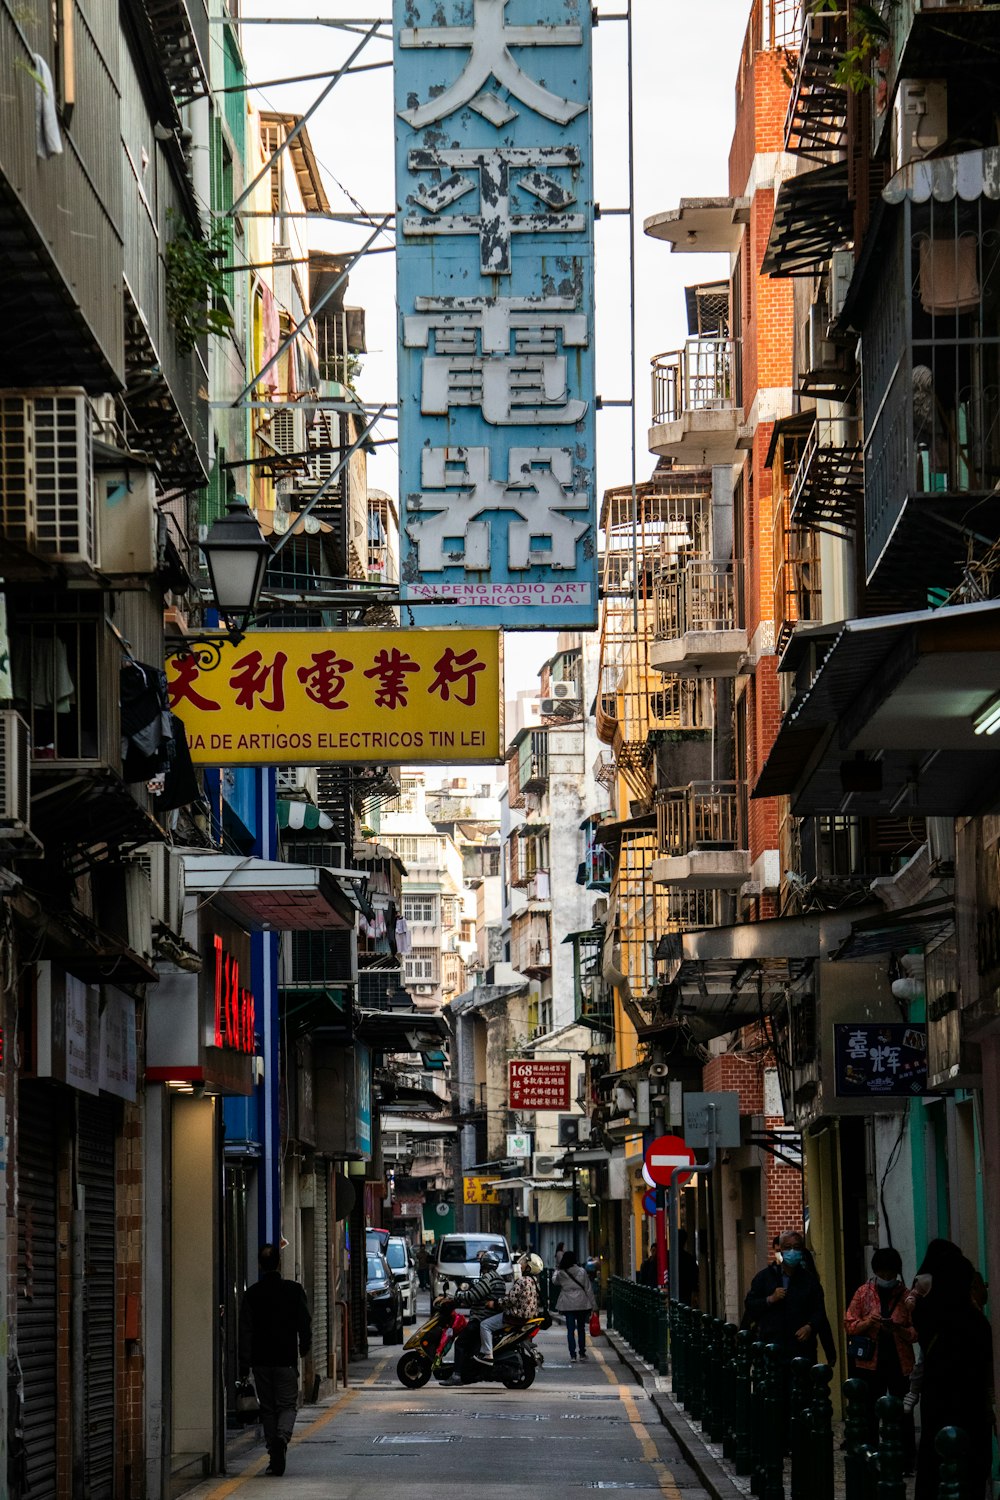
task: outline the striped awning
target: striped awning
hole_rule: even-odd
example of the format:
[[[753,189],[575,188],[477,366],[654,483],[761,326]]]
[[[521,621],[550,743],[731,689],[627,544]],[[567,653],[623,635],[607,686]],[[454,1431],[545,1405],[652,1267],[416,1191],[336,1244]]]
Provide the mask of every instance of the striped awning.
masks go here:
[[[312,804],[304,801],[281,798],[277,802],[277,820],[279,829],[300,830],[332,829],[334,825],[330,817]]]
[[[971,202],[983,197],[994,200],[1000,199],[1000,147],[991,147],[933,159],[911,162],[895,174],[883,190],[882,197],[886,203],[896,205],[908,199],[916,204],[930,201],[951,202],[956,198]]]

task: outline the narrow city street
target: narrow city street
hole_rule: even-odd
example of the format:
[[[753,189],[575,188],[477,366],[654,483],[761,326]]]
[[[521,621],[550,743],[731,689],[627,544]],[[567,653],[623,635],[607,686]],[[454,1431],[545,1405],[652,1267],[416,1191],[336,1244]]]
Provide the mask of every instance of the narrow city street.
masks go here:
[[[283,1478],[265,1478],[266,1454],[250,1430],[231,1446],[228,1478],[210,1480],[190,1493],[186,1500],[264,1500],[290,1492],[299,1500],[368,1500],[404,1485],[408,1500],[444,1500],[458,1496],[487,1500],[520,1492],[548,1500],[592,1490],[629,1490],[641,1495],[700,1500],[706,1493],[659,1422],[651,1402],[602,1339],[590,1346],[586,1363],[570,1364],[563,1328],[558,1323],[541,1337],[546,1362],[531,1390],[518,1394],[495,1384],[455,1387],[434,1384],[417,1391],[405,1390],[394,1376],[399,1350],[372,1343],[372,1358],[351,1367],[351,1388],[328,1403],[301,1409]]]

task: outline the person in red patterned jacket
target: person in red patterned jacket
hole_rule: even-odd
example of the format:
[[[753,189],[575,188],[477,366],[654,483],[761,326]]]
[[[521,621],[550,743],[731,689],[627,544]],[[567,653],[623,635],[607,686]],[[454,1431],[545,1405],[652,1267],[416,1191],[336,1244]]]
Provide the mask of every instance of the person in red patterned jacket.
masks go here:
[[[884,1393],[903,1398],[909,1389],[909,1377],[914,1365],[913,1345],[917,1337],[906,1300],[906,1289],[902,1281],[902,1262],[898,1251],[890,1246],[875,1250],[871,1261],[872,1277],[856,1290],[845,1315],[844,1326],[848,1336],[848,1353],[851,1373],[868,1384],[871,1393],[872,1439],[877,1438],[877,1415],[874,1404]],[[912,1471],[914,1450],[912,1418],[908,1412],[905,1434],[905,1468]]]

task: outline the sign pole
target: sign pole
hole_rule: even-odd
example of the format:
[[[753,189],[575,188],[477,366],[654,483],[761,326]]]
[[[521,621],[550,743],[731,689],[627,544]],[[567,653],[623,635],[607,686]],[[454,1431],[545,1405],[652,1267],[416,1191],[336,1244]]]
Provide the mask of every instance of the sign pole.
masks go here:
[[[666,1190],[662,1185],[656,1187],[656,1212],[655,1217],[657,1268],[657,1285],[660,1289],[666,1284],[667,1262],[667,1252],[666,1221],[665,1217],[667,1194]],[[671,1244],[675,1243],[672,1230],[671,1235]]]
[[[573,1252],[579,1264],[579,1208],[578,1185],[578,1170],[575,1154],[571,1152],[572,1196],[572,1242]]]

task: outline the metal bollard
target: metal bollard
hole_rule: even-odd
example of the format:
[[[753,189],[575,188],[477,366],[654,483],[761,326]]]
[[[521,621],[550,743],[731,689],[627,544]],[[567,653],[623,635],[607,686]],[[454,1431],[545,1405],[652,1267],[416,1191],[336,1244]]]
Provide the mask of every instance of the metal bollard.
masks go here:
[[[701,1422],[704,1406],[704,1361],[705,1355],[703,1331],[701,1315],[692,1309],[688,1323],[689,1333],[688,1396],[686,1403],[687,1410],[692,1420]]]
[[[833,1436],[833,1408],[829,1390],[833,1375],[832,1367],[824,1364],[817,1364],[812,1369],[813,1397],[810,1410],[810,1427],[812,1470],[812,1500],[833,1500],[834,1491]]]
[[[845,1422],[845,1500],[867,1500],[869,1455],[868,1439],[870,1428],[870,1393],[868,1385],[862,1380],[855,1377],[844,1382],[842,1389],[846,1405]]]
[[[935,1447],[940,1459],[938,1491],[937,1500],[963,1500],[969,1441],[966,1433],[954,1427],[945,1427],[938,1432],[935,1439]]]
[[[791,1361],[789,1416],[789,1448],[791,1457],[790,1500],[812,1500],[811,1444],[810,1412],[812,1392],[812,1368],[807,1358],[799,1357]]]
[[[699,1317],[701,1328],[702,1352],[702,1381],[701,1422],[704,1435],[708,1438],[711,1427],[715,1424],[715,1412],[718,1396],[715,1374],[716,1355],[715,1348],[715,1332],[714,1321],[708,1313],[701,1313]]]
[[[876,1408],[879,1418],[879,1432],[877,1500],[906,1500],[906,1488],[904,1478],[904,1445],[903,1438],[904,1410],[900,1399],[888,1394],[877,1400]]]
[[[736,1408],[737,1392],[736,1388],[737,1374],[736,1364],[737,1354],[737,1325],[730,1323],[725,1323],[722,1330],[723,1388],[723,1433],[722,1440],[724,1457],[730,1461],[734,1461],[736,1448]]]
[[[658,1358],[656,1362],[656,1368],[661,1375],[666,1375],[669,1369],[670,1315],[670,1301],[668,1293],[664,1290],[658,1294],[657,1319],[657,1340]]]
[[[712,1358],[709,1367],[709,1375],[713,1388],[713,1399],[707,1422],[708,1436],[713,1443],[722,1443],[725,1434],[728,1420],[727,1401],[727,1376],[725,1334],[725,1324],[721,1318],[713,1317],[710,1324]]]
[[[752,1467],[751,1448],[751,1420],[753,1336],[749,1329],[740,1329],[736,1335],[734,1382],[734,1446],[733,1459],[736,1473],[741,1476],[749,1475]]]
[[[783,1466],[784,1458],[785,1413],[782,1408],[783,1371],[780,1367],[784,1357],[777,1344],[767,1344],[764,1353],[764,1365],[766,1380],[763,1402],[763,1459],[761,1467],[761,1500],[784,1500]]]
[[[750,1485],[751,1493],[760,1497],[763,1487],[765,1408],[767,1373],[764,1360],[765,1346],[760,1342],[755,1342],[752,1347],[751,1416],[751,1481]]]

